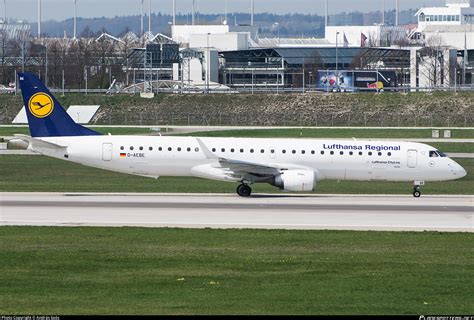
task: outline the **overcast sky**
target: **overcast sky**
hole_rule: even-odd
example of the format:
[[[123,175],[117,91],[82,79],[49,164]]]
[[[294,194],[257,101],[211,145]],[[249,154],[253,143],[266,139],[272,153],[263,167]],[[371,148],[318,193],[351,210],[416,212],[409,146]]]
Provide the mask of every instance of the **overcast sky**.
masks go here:
[[[77,16],[86,18],[106,16],[107,17],[140,14],[141,0],[77,0]],[[313,13],[324,14],[324,0],[255,0],[255,12],[288,13]],[[7,16],[20,20],[37,21],[37,6],[38,0],[0,0],[0,8],[1,16],[5,15],[3,1],[7,3]],[[344,11],[371,11],[382,10],[383,0],[329,0],[329,14]],[[73,15],[73,0],[42,0],[42,20],[63,20]],[[225,0],[196,0],[196,10],[207,13],[219,13],[225,11]],[[431,6],[445,5],[445,0],[399,0],[401,9],[416,8],[426,5]],[[152,12],[159,12],[172,13],[172,0],[152,0]],[[251,0],[228,0],[229,12],[238,11],[249,11]],[[177,11],[182,12],[190,12],[192,0],[177,0]],[[395,0],[385,0],[387,10],[395,8]],[[144,0],[146,12],[150,0]]]

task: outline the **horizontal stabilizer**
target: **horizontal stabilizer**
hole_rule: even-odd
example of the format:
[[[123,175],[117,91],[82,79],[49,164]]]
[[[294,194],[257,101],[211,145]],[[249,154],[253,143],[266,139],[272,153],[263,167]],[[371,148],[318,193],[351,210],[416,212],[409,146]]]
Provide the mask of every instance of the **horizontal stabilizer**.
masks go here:
[[[33,138],[29,136],[20,134],[13,135],[17,138],[27,142],[34,148],[36,147],[39,148],[49,149],[58,150],[67,148],[67,146],[54,143],[45,141],[39,139]]]

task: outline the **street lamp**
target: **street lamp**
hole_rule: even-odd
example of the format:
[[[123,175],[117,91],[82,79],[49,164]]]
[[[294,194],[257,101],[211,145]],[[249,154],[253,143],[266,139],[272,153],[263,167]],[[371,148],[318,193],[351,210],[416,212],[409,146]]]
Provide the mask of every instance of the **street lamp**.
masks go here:
[[[277,27],[277,34],[278,36],[277,35],[278,40],[278,44],[280,44],[280,38],[279,23],[277,22],[275,22],[274,25],[275,26]]]
[[[210,68],[210,57],[211,59],[210,52],[209,37],[211,33],[207,33],[207,56],[206,61],[207,59],[206,66],[206,82],[207,92],[209,95],[209,86]]]

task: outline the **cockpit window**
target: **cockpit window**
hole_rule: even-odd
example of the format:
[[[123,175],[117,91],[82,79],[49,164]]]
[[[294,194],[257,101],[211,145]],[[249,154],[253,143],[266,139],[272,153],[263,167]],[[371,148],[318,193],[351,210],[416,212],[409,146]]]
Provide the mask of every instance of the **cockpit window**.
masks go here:
[[[448,157],[444,153],[438,150],[433,150],[429,152],[429,157]]]
[[[447,155],[442,152],[438,150],[436,150],[436,151],[440,157],[447,157]]]

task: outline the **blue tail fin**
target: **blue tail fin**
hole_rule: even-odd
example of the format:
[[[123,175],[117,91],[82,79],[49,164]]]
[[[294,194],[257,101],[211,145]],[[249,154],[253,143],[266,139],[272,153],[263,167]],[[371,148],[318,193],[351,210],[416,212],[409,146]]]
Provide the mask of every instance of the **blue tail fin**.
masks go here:
[[[69,136],[81,136],[100,135],[99,133],[75,123],[74,121],[51,93],[36,75],[29,73],[19,73],[19,81],[22,93],[24,103],[27,115],[30,132],[32,137],[46,137]]]

